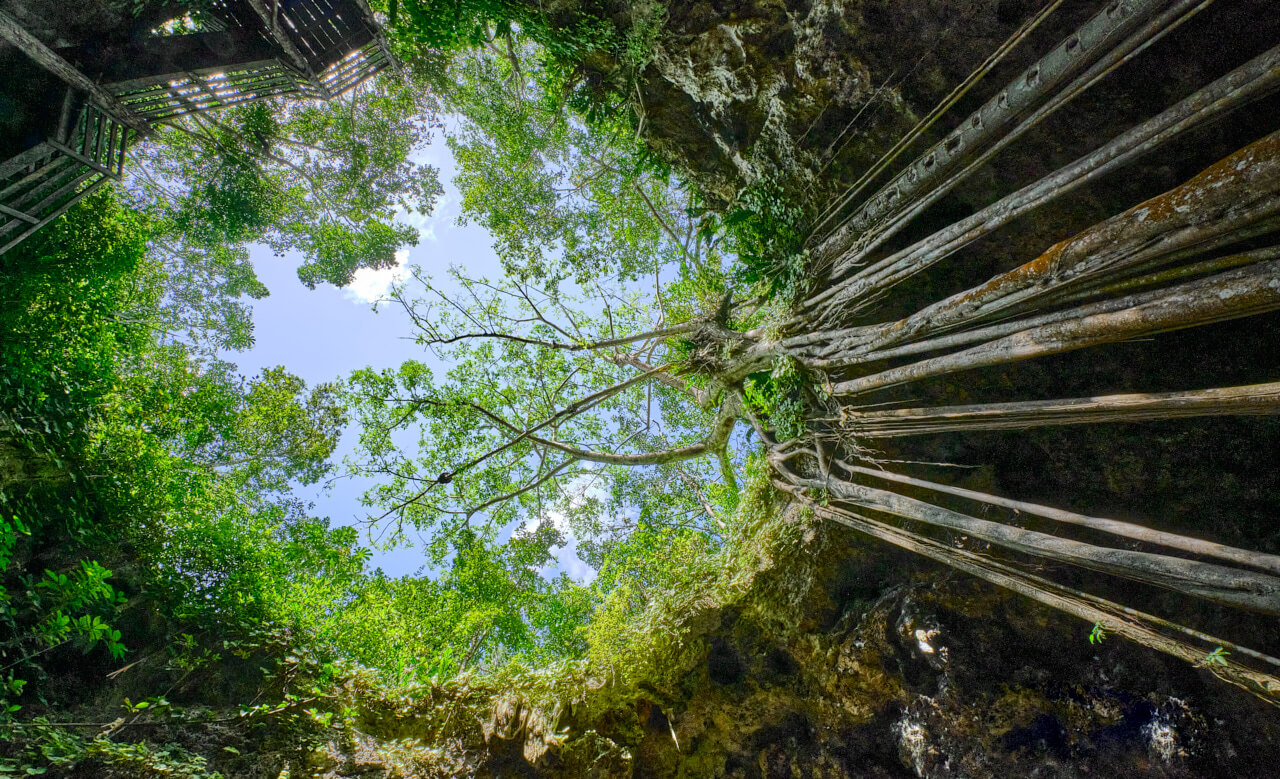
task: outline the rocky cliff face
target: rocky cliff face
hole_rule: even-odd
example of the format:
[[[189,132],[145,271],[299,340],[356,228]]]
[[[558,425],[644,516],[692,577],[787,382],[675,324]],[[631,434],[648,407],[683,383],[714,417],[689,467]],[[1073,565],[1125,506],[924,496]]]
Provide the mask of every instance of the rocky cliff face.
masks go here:
[[[787,2],[776,0],[732,0],[716,3],[703,1],[670,7],[668,31],[645,77],[643,94],[646,136],[651,145],[691,173],[701,188],[728,201],[740,187],[764,177],[780,178],[797,190],[820,196],[829,191],[834,172],[864,169],[997,47],[1035,9],[1017,0],[922,0],[906,3],[883,0]],[[1058,30],[1080,17],[1079,10],[1064,12]],[[1051,40],[1042,34],[1032,44]]]
[[[765,177],[780,180],[798,197],[809,197],[819,205],[862,172],[971,73],[1044,5],[1028,0],[701,0],[695,3],[666,5],[666,28],[642,82],[643,132],[649,145],[684,170],[707,195],[728,202],[743,187]],[[1003,182],[1038,177],[1162,109],[1246,58],[1273,46],[1280,28],[1263,1],[1214,4],[1081,96],[997,160],[960,198],[971,204]],[[940,139],[992,94],[1103,7],[1088,0],[1066,0],[1031,32],[912,149],[918,153]],[[1148,163],[1143,178],[1152,194],[1176,183],[1172,178],[1224,155],[1247,142],[1229,128],[1218,128],[1187,144],[1180,163]]]
[[[1267,776],[1280,757],[1280,721],[1272,707],[1224,685],[1206,672],[1116,639],[1088,642],[1089,626],[997,589],[907,556],[864,544],[838,528],[810,525],[804,549],[781,557],[742,601],[697,615],[685,641],[699,648],[676,685],[638,691],[632,700],[604,710],[588,705],[596,690],[550,711],[506,697],[485,720],[456,725],[429,750],[406,748],[402,740],[440,727],[439,722],[366,713],[354,738],[331,745],[316,764],[329,776],[631,777],[1218,777]]]

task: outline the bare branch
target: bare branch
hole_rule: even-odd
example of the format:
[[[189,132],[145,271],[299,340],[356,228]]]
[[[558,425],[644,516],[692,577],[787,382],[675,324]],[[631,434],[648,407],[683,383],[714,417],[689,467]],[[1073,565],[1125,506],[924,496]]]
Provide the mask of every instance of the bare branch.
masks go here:
[[[518,343],[568,351],[591,351],[659,339],[692,332],[699,326],[695,321],[682,324],[641,333],[634,335],[580,343],[570,343],[519,336],[501,332],[481,331],[466,333],[450,337],[428,338],[423,343],[434,345],[446,345],[470,339],[487,339],[506,340]]]
[[[510,500],[539,487],[556,476],[567,467],[578,461],[576,457],[568,457],[553,468],[543,473],[534,480],[517,489],[496,497],[466,510],[466,517],[469,518],[491,506]]]
[[[507,450],[524,440],[533,438],[542,442],[546,439],[538,439],[534,436],[536,432],[569,419],[628,389],[652,378],[656,375],[669,369],[670,365],[662,365],[650,372],[644,373],[571,403],[541,423],[522,431],[512,439],[504,444],[476,457],[454,469],[450,475],[461,473],[492,456]],[[571,454],[580,454],[570,448],[567,451]],[[510,426],[504,419],[503,424]],[[496,419],[501,419],[494,415],[490,415]]]
[[[605,464],[627,466],[656,465],[692,459],[718,450],[723,447],[737,421],[737,413],[723,408],[721,414],[710,434],[700,442],[686,446],[659,451],[625,455],[582,449],[563,443],[530,435],[529,438],[538,444],[573,455],[583,460]]]

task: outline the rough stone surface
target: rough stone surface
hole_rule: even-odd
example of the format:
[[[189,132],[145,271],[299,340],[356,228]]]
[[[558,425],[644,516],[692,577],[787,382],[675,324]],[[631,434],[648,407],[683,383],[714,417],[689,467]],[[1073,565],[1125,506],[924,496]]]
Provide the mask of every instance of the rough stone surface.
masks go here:
[[[744,602],[710,612],[688,639],[704,647],[680,684],[584,719],[568,705],[554,718],[509,699],[496,703],[487,722],[413,764],[420,773],[393,768],[392,756],[408,734],[403,722],[381,735],[376,725],[331,758],[332,777],[368,776],[382,735],[388,776],[471,775],[497,777],[1015,777],[1264,777],[1280,757],[1280,721],[1273,708],[1217,681],[1209,673],[1112,637],[1095,646],[1087,640],[1090,626],[981,583],[861,542],[839,528],[824,528],[812,542],[824,561],[807,571],[810,587],[781,571],[767,572]]]

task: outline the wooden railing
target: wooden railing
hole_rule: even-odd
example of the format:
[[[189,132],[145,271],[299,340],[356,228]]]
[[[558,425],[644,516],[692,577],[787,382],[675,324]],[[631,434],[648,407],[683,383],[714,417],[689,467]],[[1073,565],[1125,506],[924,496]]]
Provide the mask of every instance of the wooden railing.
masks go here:
[[[94,104],[88,103],[81,111],[78,119],[65,139],[50,139],[0,164],[0,253],[5,252],[60,215],[73,204],[109,180],[119,180],[125,153],[132,131],[120,124]]]

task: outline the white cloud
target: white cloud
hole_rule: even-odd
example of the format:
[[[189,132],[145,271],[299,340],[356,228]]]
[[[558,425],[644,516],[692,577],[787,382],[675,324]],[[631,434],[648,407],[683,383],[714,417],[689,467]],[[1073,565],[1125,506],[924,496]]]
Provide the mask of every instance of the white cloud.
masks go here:
[[[590,584],[596,577],[598,572],[576,555],[577,539],[569,525],[566,517],[560,512],[553,511],[548,513],[548,519],[557,530],[564,534],[566,542],[563,546],[551,547],[554,561],[540,569],[541,575],[548,578],[553,577],[563,570],[574,581],[580,584]],[[525,532],[532,532],[540,521],[535,518],[529,518],[523,524],[520,529]]]
[[[403,278],[407,269],[408,251],[402,250],[395,253],[396,265],[390,268],[378,269],[361,268],[355,272],[353,282],[344,288],[344,294],[348,299],[362,303],[372,303],[385,296],[395,282]]]
[[[556,550],[557,566],[566,572],[573,581],[583,585],[590,584],[596,577],[597,571],[591,567],[576,555],[576,539],[570,534],[568,544]]]

